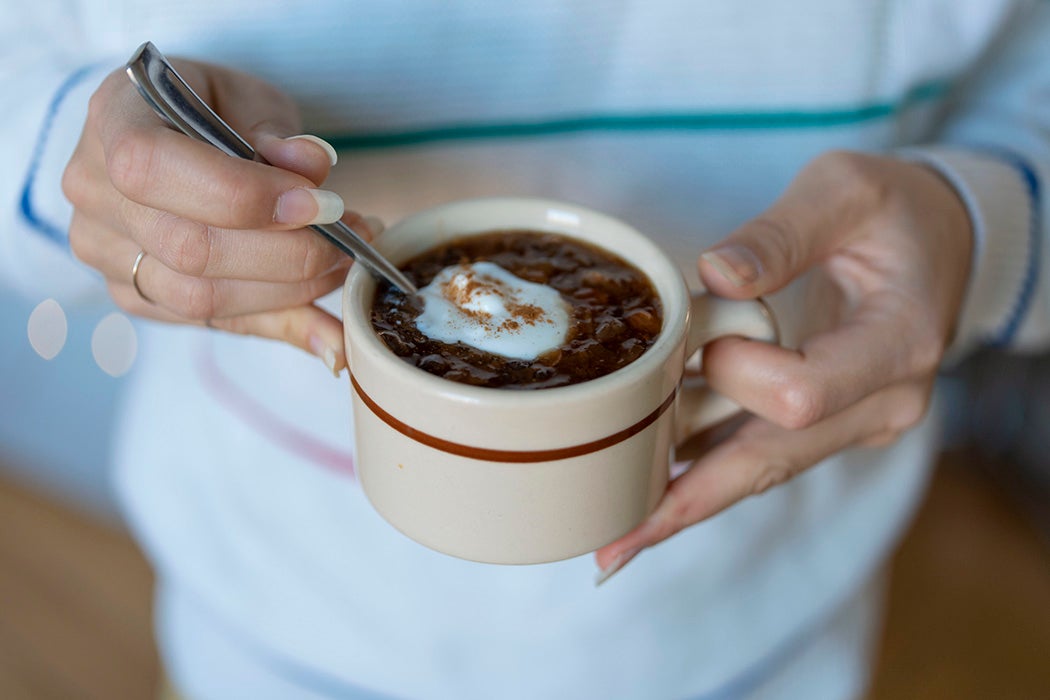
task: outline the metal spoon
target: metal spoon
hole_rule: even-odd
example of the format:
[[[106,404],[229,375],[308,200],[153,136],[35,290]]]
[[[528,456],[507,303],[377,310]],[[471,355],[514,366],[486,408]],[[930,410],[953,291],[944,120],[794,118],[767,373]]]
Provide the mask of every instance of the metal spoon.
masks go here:
[[[212,110],[186,83],[151,41],[140,46],[127,63],[125,71],[144,99],[168,124],[188,135],[215,146],[229,155],[266,164],[266,160]],[[341,221],[330,224],[308,226],[367,268],[377,277],[385,280],[407,294],[417,296],[418,290],[407,277],[358,234]]]

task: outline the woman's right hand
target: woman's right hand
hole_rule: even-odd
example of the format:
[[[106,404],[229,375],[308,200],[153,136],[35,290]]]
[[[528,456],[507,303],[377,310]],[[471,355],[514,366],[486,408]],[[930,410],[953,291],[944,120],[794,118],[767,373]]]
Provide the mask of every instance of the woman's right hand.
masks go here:
[[[331,223],[341,217],[358,231],[374,232],[357,214],[345,213],[340,196],[320,188],[335,160],[335,150],[318,138],[297,138],[300,122],[296,105],[279,90],[249,75],[210,65],[186,61],[172,61],[191,86],[272,165],[230,157],[211,146],[172,130],[149,108],[121,69],[108,76],[91,99],[83,134],[63,176],[63,190],[75,208],[68,238],[75,256],[104,275],[112,298],[126,312],[161,321],[201,325],[282,340],[315,354],[337,373],[345,364],[341,323],[313,302],[341,285],[352,260],[305,226],[312,223]],[[136,276],[141,295],[132,282],[132,267],[141,250],[145,253]]]

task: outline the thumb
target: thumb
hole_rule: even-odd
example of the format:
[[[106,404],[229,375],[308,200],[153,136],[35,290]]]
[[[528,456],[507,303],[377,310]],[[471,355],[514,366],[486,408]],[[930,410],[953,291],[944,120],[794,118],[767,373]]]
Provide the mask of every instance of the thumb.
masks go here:
[[[779,290],[808,269],[828,257],[841,242],[841,236],[857,231],[877,208],[880,199],[869,195],[879,189],[870,186],[870,157],[844,152],[832,152],[819,157],[806,166],[769,210],[745,224],[701,255],[698,265],[701,279],[708,288],[718,295],[738,299],[751,298]]]
[[[700,276],[705,286],[717,295],[735,299],[747,299],[774,292],[785,286],[831,253],[835,243],[832,235],[835,229],[826,225],[822,227],[811,221],[800,221],[801,217],[795,216],[791,208],[770,211],[742,226],[725,239],[702,254],[698,263]]]

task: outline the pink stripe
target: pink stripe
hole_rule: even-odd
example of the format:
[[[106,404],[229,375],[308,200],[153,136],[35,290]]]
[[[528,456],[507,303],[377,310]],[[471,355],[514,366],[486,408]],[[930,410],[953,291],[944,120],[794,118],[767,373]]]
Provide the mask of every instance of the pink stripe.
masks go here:
[[[200,343],[197,355],[197,369],[205,389],[221,404],[268,440],[296,455],[312,461],[331,471],[353,478],[355,474],[352,455],[330,445],[299,429],[239,388],[232,379],[225,375],[216,361],[210,339],[205,339]]]

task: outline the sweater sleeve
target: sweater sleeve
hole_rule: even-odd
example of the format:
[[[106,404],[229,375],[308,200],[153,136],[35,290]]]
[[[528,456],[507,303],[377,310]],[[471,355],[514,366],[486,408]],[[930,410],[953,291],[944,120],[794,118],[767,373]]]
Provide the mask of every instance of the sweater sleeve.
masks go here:
[[[1008,30],[960,92],[936,143],[906,150],[905,155],[937,170],[957,189],[969,212],[975,233],[975,248],[971,276],[950,356],[958,358],[982,344],[1034,351],[1050,347],[1050,202],[1046,191],[1050,176],[1050,2],[1034,2],[1020,6]]]
[[[102,278],[75,260],[69,249],[67,233],[72,210],[61,191],[61,174],[79,138],[85,120],[88,100],[103,78],[119,64],[113,56],[105,57],[91,50],[76,17],[76,5],[59,0],[37,0],[31,3],[9,3],[0,27],[0,88],[5,94],[19,96],[8,104],[0,124],[0,152],[5,154],[6,165],[0,172],[0,227],[0,281],[34,299],[50,295],[71,303],[105,298]]]

